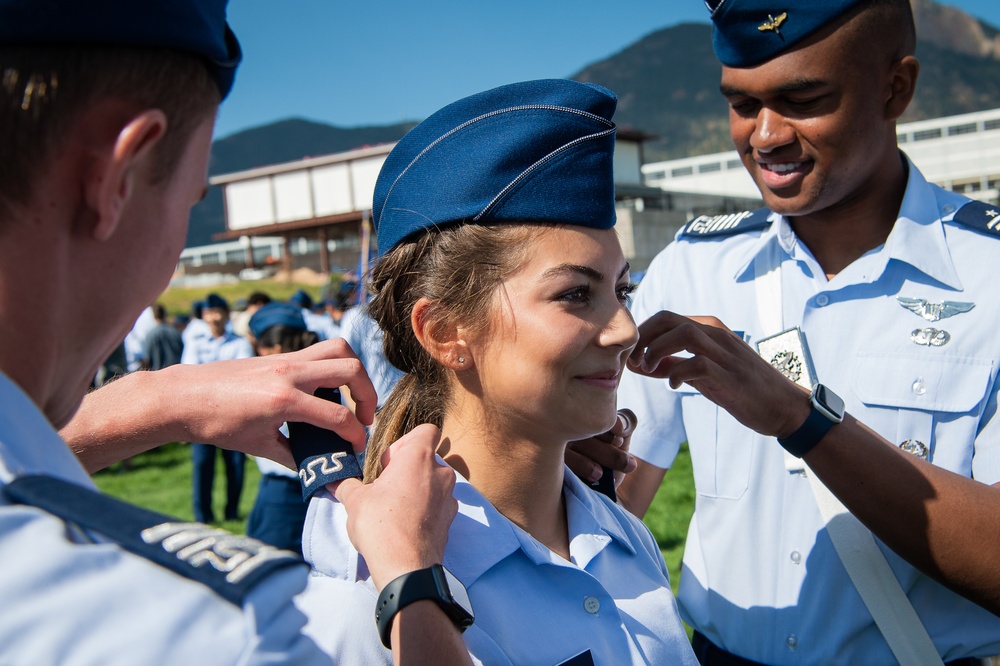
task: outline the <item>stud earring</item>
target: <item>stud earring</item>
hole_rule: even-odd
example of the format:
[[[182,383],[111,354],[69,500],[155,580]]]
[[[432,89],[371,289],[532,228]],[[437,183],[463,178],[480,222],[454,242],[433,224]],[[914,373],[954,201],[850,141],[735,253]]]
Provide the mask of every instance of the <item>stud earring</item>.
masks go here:
[[[460,357],[459,356],[458,361],[460,364],[464,364],[466,359],[464,357]]]

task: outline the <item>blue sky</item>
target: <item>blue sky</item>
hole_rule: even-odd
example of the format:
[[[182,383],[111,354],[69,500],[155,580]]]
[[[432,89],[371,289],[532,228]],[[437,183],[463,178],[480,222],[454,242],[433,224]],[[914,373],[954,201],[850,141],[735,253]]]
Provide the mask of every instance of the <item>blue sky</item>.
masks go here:
[[[382,0],[343,2],[332,0],[230,0],[229,21],[241,41],[245,56],[234,90],[222,107],[216,129],[217,137],[289,117],[302,117],[344,127],[387,124],[424,118],[451,101],[488,88],[520,80],[569,76],[588,64],[606,58],[655,30],[687,21],[708,22],[708,15],[702,0],[618,0],[613,3],[594,0],[506,0],[502,2],[467,0]],[[947,0],[952,4],[1000,28],[1000,0]]]

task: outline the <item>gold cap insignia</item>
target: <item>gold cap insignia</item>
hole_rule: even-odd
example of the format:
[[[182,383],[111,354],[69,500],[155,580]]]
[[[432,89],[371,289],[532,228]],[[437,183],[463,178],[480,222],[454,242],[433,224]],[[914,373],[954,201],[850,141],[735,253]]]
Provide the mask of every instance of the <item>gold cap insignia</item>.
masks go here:
[[[768,31],[772,31],[780,35],[780,27],[787,18],[787,12],[783,12],[775,17],[769,14],[768,15],[768,20],[759,26],[758,25],[758,30],[762,32]]]

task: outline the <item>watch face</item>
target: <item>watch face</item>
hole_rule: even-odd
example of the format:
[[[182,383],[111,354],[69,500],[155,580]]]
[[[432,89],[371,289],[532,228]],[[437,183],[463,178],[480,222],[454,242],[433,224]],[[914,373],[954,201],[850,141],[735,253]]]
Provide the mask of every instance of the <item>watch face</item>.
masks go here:
[[[820,383],[816,388],[815,398],[820,407],[824,409],[827,413],[828,417],[838,422],[842,421],[844,416],[844,402],[839,396]]]
[[[436,570],[435,573],[443,573],[446,588],[441,591],[452,599],[471,616],[473,614],[472,605],[465,587],[449,570],[442,566]]]

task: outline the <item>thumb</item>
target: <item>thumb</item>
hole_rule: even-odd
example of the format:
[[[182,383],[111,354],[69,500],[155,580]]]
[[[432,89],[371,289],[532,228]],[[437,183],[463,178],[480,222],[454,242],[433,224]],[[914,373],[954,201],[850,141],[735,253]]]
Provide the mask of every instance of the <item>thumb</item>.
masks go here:
[[[420,424],[401,437],[383,452],[380,459],[383,469],[387,468],[393,456],[407,450],[424,448],[428,454],[433,455],[440,441],[440,430],[432,424]]]
[[[635,428],[637,423],[637,418],[633,411],[626,408],[618,409],[618,419],[621,424],[621,434],[623,437],[627,437],[631,435]]]
[[[354,478],[348,478],[335,483],[327,484],[326,488],[335,498],[349,510],[348,506],[351,502],[351,499],[364,484],[360,479]]]

